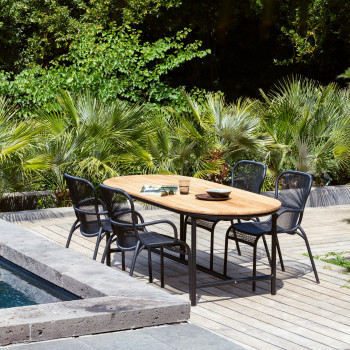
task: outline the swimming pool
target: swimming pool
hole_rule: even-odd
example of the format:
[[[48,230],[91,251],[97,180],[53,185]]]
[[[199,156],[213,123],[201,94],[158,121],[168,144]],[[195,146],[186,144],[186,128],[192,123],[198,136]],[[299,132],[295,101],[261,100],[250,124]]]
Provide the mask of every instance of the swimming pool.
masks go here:
[[[0,258],[0,308],[7,308],[30,305],[34,305],[81,299],[79,297],[47,281],[20,267],[1,257]]]

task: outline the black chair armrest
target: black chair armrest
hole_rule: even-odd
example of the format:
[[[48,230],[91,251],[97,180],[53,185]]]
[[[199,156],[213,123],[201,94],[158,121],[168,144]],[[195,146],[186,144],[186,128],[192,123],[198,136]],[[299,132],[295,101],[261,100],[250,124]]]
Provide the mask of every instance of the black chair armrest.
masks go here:
[[[285,231],[283,232],[290,233],[294,232],[297,230],[301,223],[304,210],[302,209],[301,209],[286,208],[281,210],[277,213],[279,217],[286,213],[292,213],[299,214],[299,216],[295,226],[288,228],[290,229],[285,229]]]
[[[286,209],[283,209],[277,212],[279,213],[277,213],[278,215],[279,216],[284,213],[287,212],[302,213],[303,213],[303,210],[299,209],[295,209],[290,208]]]
[[[140,219],[141,223],[144,223],[144,218],[143,217],[139,212],[135,211],[135,213],[138,217]]]
[[[98,203],[102,206],[105,211],[107,211],[106,205],[105,204],[102,199],[98,198],[97,199]]]
[[[178,237],[178,235],[177,228],[174,223],[169,220],[157,220],[149,222],[145,222],[138,224],[134,225],[138,228],[145,227],[147,226],[160,224],[164,223],[168,224],[173,227],[174,233],[174,237],[177,241]]]
[[[130,209],[127,210],[117,211],[116,214],[125,214],[130,213],[133,211]],[[135,211],[134,212],[140,220],[142,224],[144,222],[144,218],[143,217],[139,212]],[[116,213],[112,214],[112,217],[114,217],[114,214]]]
[[[94,201],[93,202],[95,201],[95,197],[88,197],[90,198],[86,198],[82,200],[77,203],[79,205],[87,203],[85,202],[90,202]]]
[[[89,215],[107,215],[108,217],[108,211],[97,212],[93,211],[94,212],[87,211],[80,209],[79,209],[74,206],[74,210],[79,213]]]
[[[95,202],[94,204],[96,205],[96,200],[99,206],[100,205],[101,205],[103,209],[103,211],[107,211],[105,204],[100,198],[90,197],[91,198],[86,198],[82,200],[77,203],[79,206],[89,202]],[[75,210],[77,208],[75,204],[74,206]]]

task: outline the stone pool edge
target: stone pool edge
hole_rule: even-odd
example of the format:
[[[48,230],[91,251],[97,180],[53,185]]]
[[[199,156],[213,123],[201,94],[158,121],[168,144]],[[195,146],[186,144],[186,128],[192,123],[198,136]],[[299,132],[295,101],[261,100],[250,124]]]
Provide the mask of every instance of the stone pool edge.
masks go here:
[[[83,298],[82,300],[37,305],[6,309],[0,309],[0,345],[5,345],[23,342],[29,342],[92,334],[183,322],[188,320],[190,316],[190,305],[187,301],[135,279],[120,271],[108,267],[48,240],[13,224],[0,220],[0,255],[6,259],[55,284]]]

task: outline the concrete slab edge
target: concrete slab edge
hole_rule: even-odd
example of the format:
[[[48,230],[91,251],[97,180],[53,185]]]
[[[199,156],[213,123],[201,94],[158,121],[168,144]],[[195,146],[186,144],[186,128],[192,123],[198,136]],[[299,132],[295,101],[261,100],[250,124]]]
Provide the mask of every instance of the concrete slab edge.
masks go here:
[[[38,341],[83,335],[92,334],[183,322],[189,319],[190,313],[190,307],[189,302],[130,277],[124,273],[108,267],[70,250],[60,246],[13,224],[0,220],[0,255],[55,284],[83,298],[75,301],[46,304],[0,310],[0,345],[6,345],[16,343]]]
[[[10,222],[20,222],[50,219],[65,217],[75,217],[75,213],[72,207],[61,207],[59,208],[55,208],[39,209],[20,211],[14,211],[4,212],[0,213],[0,219]],[[136,201],[135,206],[136,210],[159,210],[159,208],[147,204],[137,203]]]

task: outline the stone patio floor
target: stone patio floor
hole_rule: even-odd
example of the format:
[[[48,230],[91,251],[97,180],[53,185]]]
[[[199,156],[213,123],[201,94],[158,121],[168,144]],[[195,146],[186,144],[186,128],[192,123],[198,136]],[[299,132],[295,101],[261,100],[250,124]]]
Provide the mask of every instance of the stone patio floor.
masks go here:
[[[350,273],[340,267],[315,259],[321,283],[316,285],[308,256],[304,255],[306,248],[303,240],[299,236],[283,234],[279,236],[286,271],[282,272],[278,264],[277,277],[277,296],[270,296],[270,284],[266,281],[257,282],[257,291],[252,293],[250,284],[244,284],[198,289],[198,305],[191,309],[191,322],[227,338],[247,349],[350,349]],[[303,226],[308,236],[312,251],[314,256],[323,255],[329,252],[347,252],[343,255],[350,259],[350,205],[322,208],[307,208],[303,220]],[[68,233],[75,218],[72,210],[63,209],[61,217],[51,218],[44,215],[31,215],[38,219],[26,220],[27,215],[17,216],[16,224],[65,246]],[[188,300],[188,280],[186,267],[165,259],[165,288],[169,293],[176,294]],[[251,275],[252,261],[252,247],[241,245],[242,256],[237,256],[233,241],[229,248],[229,274],[237,277]],[[222,272],[224,236],[228,224],[222,221],[217,228],[215,236],[215,252],[214,269]],[[197,246],[198,244],[197,262],[208,266],[209,256],[209,232],[198,229]],[[92,258],[94,242],[75,233],[70,248]],[[148,281],[147,254],[143,252],[138,256],[134,277],[143,280]],[[157,209],[141,211],[146,220],[166,218],[178,223],[178,215]],[[258,272],[268,272],[269,267],[261,241],[258,252]],[[160,289],[158,256],[153,254],[154,281],[153,286]],[[115,254],[113,258],[113,268],[121,269],[120,254]],[[198,273],[198,282],[210,281],[214,278],[204,273]],[[132,252],[127,257],[127,267],[130,266]],[[100,249],[99,259],[103,250],[103,243]]]

